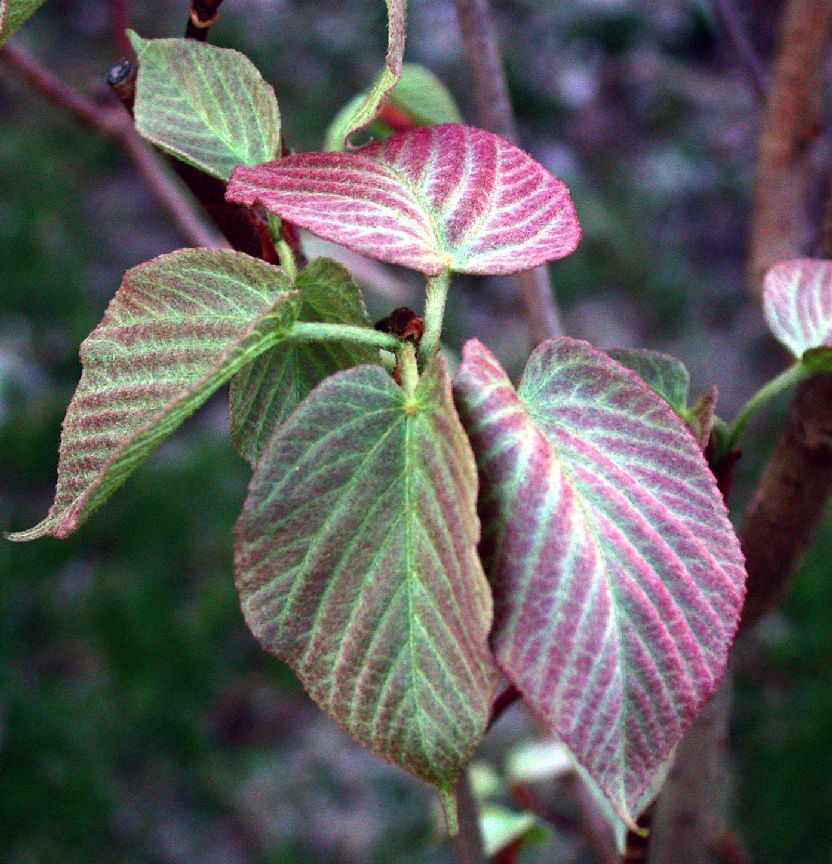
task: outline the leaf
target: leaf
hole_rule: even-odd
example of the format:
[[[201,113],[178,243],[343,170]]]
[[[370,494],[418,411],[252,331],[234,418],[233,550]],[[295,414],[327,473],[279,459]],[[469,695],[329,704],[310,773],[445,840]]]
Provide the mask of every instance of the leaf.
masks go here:
[[[237,167],[228,186],[227,199],[249,205],[260,200],[269,210],[319,236],[386,262],[407,266],[433,276],[447,269],[474,274],[503,274],[525,270],[572,253],[581,237],[578,221],[566,186],[520,149],[483,129],[451,124],[415,129],[352,153],[303,153],[254,167]]]
[[[401,78],[388,96],[388,104],[400,110],[410,122],[411,127],[463,122],[454,98],[439,78],[427,68],[417,64],[403,64]],[[327,131],[325,149],[329,151],[339,151],[345,148],[345,131],[357,107],[366,98],[366,94],[359,94],[336,115]],[[379,133],[377,137],[386,137],[392,130],[382,117],[376,117],[371,131]]]
[[[311,390],[322,380],[340,369],[378,361],[378,351],[364,346],[333,342],[289,342],[276,346],[246,367],[232,379],[230,392],[232,436],[236,447],[249,462],[256,464],[264,447],[276,429]],[[300,297],[298,320],[338,323],[372,327],[359,291],[347,270],[335,262],[320,258],[310,263],[299,275],[295,285]]]
[[[489,860],[508,847],[519,844],[522,846],[544,842],[549,836],[534,814],[528,812],[517,813],[504,807],[487,803],[482,809],[480,816],[480,827],[485,855]]]
[[[235,572],[245,620],[263,647],[289,663],[317,703],[351,734],[384,757],[441,788],[446,796],[486,729],[497,675],[486,640],[491,622],[491,596],[477,556],[476,470],[468,442],[455,413],[445,363],[438,357],[428,365],[413,396],[409,398],[380,366],[362,366],[338,373],[319,384],[277,432],[255,470],[245,507],[236,529]]]
[[[43,4],[46,0],[0,0],[0,47],[4,44],[19,27]]]
[[[343,120],[342,132],[344,142],[348,143],[350,137],[370,124],[374,119],[402,74],[403,59],[405,47],[407,0],[385,0],[388,14],[388,45],[385,65],[370,89],[360,102],[354,106],[352,114]]]
[[[484,534],[480,549],[495,595],[495,626],[492,639],[499,664],[533,710],[569,748],[623,819],[631,824],[643,796],[681,736],[721,678],[744,595],[744,566],[739,546],[713,478],[698,447],[669,406],[635,376],[586,343],[565,339],[545,342],[532,354],[517,393],[495,359],[478,341],[468,342],[455,382],[455,394],[479,464]]]
[[[798,359],[808,350],[823,347],[832,347],[832,261],[805,259],[796,259],[779,263],[769,270],[764,280],[763,295],[765,317],[772,334]]]
[[[12,535],[9,539],[22,541],[50,535],[61,538],[68,536],[125,481],[149,453],[226,381],[258,355],[273,346],[289,331],[295,319],[297,299],[282,271],[246,255],[228,251],[182,250],[154,259],[127,272],[101,323],[81,345],[82,378],[67,411],[62,433],[55,500],[46,518],[32,529]]]
[[[264,81],[250,60],[238,52],[189,39],[167,39],[145,40],[131,31],[129,35],[139,60],[135,108],[136,128],[146,139],[185,162],[226,181],[236,165],[261,163],[280,155],[280,116],[273,88]]]

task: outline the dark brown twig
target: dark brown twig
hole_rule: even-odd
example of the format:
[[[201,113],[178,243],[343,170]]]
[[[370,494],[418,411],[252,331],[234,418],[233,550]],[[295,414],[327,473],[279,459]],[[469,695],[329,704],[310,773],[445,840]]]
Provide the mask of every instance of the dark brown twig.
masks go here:
[[[132,161],[142,178],[164,206],[187,242],[195,246],[215,247],[223,245],[221,239],[205,226],[193,206],[156,156],[140,139],[126,116],[119,109],[102,107],[70,87],[17,46],[7,44],[0,51],[0,61],[18,74],[49,100],[68,111],[79,120],[117,143]]]
[[[738,68],[742,71],[751,89],[761,105],[765,104],[768,88],[768,82],[765,68],[752,42],[747,28],[733,0],[713,0],[714,9],[718,20],[726,32],[735,51]]]
[[[219,10],[222,0],[193,0],[185,32],[186,38],[195,39],[201,41],[206,41],[208,31],[216,22],[219,16]]]
[[[494,24],[488,0],[455,0],[457,15],[473,84],[473,89],[479,122],[485,128],[513,142],[519,141]],[[552,290],[547,268],[543,266],[512,277],[521,299],[532,345],[536,345],[546,339],[562,336],[563,328]]]

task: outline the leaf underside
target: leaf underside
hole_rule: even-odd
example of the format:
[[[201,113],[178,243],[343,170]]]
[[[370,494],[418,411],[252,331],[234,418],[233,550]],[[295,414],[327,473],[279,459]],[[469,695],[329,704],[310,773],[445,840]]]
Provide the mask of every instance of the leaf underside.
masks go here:
[[[235,573],[246,622],[264,647],[291,664],[314,699],[345,729],[380,755],[447,791],[468,760],[486,727],[497,675],[486,640],[492,619],[490,592],[477,557],[476,471],[469,445],[454,411],[445,363],[439,357],[429,364],[413,397],[408,398],[380,366],[361,366],[335,374],[315,389],[276,434],[255,470],[245,507],[236,529]]]
[[[145,40],[130,32],[130,38],[139,60],[135,107],[136,128],[143,137],[180,159],[220,179],[227,180],[236,164],[260,164],[280,155],[280,116],[273,88],[264,81],[250,60],[238,52],[190,39],[167,39]]]
[[[764,280],[763,295],[765,317],[771,332],[795,357],[800,358],[806,351],[823,347],[832,347],[832,262],[826,260],[796,259],[779,263],[769,270]]]
[[[348,144],[351,136],[366,127],[373,121],[392,90],[401,78],[405,45],[407,4],[406,0],[385,0],[388,14],[388,47],[384,66],[377,78],[362,100],[355,105],[351,115],[343,119],[340,132],[344,142]]]
[[[484,534],[480,549],[495,595],[494,645],[500,666],[531,707],[567,745],[625,821],[632,822],[644,794],[682,734],[722,676],[744,595],[744,562],[719,493],[698,447],[669,406],[637,377],[586,343],[565,339],[544,343],[532,354],[518,392],[493,357],[479,342],[469,342],[454,384],[457,401],[479,464]]]
[[[288,280],[279,269],[241,253],[227,251],[183,250],[152,260],[127,272],[101,323],[81,346],[83,373],[64,420],[59,457],[56,497],[47,517],[35,528],[9,536],[14,540],[29,540],[48,535],[63,538],[73,531],[121,485],[150,452],[217,389],[245,365],[285,336],[295,320],[297,300]]]
[[[388,103],[397,108],[409,119],[411,127],[462,122],[462,117],[453,97],[440,79],[427,68],[417,64],[403,64],[401,78],[389,94]],[[366,94],[359,94],[338,112],[327,130],[325,147],[326,151],[339,151],[345,149],[345,131],[357,106],[366,98]],[[384,130],[390,128],[378,116],[369,131],[376,133],[377,126]],[[379,133],[376,137],[387,137]]]
[[[260,200],[270,211],[322,237],[383,261],[410,267],[432,276],[447,270],[484,275],[518,272],[572,253],[581,237],[579,223],[566,186],[519,148],[485,130],[449,123],[404,132],[351,153],[303,153],[261,165],[235,169],[227,191],[228,200],[250,205]]]
[[[42,5],[45,0],[0,0],[0,47],[4,44],[17,29]]]
[[[336,342],[288,342],[276,346],[246,367],[232,379],[230,391],[231,424],[232,438],[240,453],[254,465],[276,429],[319,382],[337,371],[353,366],[378,362],[378,350],[362,346]],[[300,273],[294,286],[299,294],[298,319],[303,321],[336,323],[372,327],[359,291],[347,270],[335,262],[321,258],[313,261]]]

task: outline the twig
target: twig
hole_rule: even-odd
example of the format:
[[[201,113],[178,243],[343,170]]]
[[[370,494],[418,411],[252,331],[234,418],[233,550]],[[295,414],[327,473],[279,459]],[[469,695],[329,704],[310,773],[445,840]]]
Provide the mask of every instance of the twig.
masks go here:
[[[127,117],[119,109],[102,107],[73,89],[17,46],[7,44],[0,51],[0,59],[8,67],[16,72],[53,103],[67,110],[79,120],[117,143],[131,159],[142,178],[163,204],[187,242],[198,247],[215,247],[223,245],[221,239],[204,225],[190,202],[183,194],[154,153],[138,137]]]
[[[765,68],[752,42],[748,31],[733,0],[713,0],[716,17],[726,32],[735,50],[738,67],[743,73],[751,89],[761,105],[765,104],[768,90],[768,82]]]
[[[193,0],[186,28],[186,38],[195,39],[199,41],[206,41],[208,31],[216,22],[219,16],[218,10],[223,0]]]
[[[458,782],[456,791],[458,812],[459,831],[451,840],[450,844],[456,864],[488,864],[483,847],[479,824],[478,808],[471,789],[467,771],[463,771]]]
[[[132,55],[132,48],[126,34],[129,24],[129,0],[111,0],[111,12],[113,39],[114,53],[118,58]]]
[[[783,15],[778,52],[760,140],[757,174],[755,188],[750,250],[750,278],[753,289],[759,292],[765,272],[776,262],[800,253],[809,239],[808,193],[811,180],[811,151],[820,129],[821,90],[832,28],[832,4],[825,0],[790,0]]]
[[[503,68],[494,24],[488,0],[455,0],[457,15],[473,84],[473,91],[480,124],[485,128],[513,142],[518,142],[517,129],[510,101],[505,73]],[[513,280],[520,295],[529,330],[530,341],[534,345],[548,338],[555,338],[563,334],[563,328],[549,279],[547,267],[543,266],[514,276]]]

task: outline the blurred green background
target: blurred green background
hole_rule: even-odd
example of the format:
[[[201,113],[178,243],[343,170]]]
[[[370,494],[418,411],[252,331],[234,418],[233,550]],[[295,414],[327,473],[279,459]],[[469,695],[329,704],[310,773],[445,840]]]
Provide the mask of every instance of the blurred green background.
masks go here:
[[[221,395],[184,426],[73,539],[20,545],[0,541],[0,860],[14,864],[125,862],[132,864],[292,864],[296,862],[438,862],[447,860],[430,791],[353,744],[310,704],[285,666],[261,652],[243,625],[231,578],[231,529],[244,496],[248,470],[227,441],[228,405]],[[668,350],[688,362],[697,393],[716,383],[725,417],[784,363],[744,285],[744,255],[760,108],[706,2],[671,0],[508,0],[496,3],[512,90],[527,148],[570,186],[585,232],[579,252],[550,268],[569,332],[604,347],[637,345]],[[77,345],[97,323],[125,268],[185,244],[124,156],[0,69],[0,529],[21,529],[37,522],[51,502],[61,417],[80,373]],[[740,658],[732,742],[736,777],[730,804],[739,841],[759,864],[829,864],[832,841],[832,525],[827,524],[812,549],[784,608],[765,621]],[[316,149],[336,109],[370,81],[384,56],[385,18],[381,0],[227,0],[211,40],[247,52],[277,90],[288,142],[296,149]],[[106,102],[103,74],[114,59],[109,2],[51,0],[14,39],[67,81]],[[453,288],[447,332],[452,347],[478,334],[518,373],[526,352],[525,328],[509,282],[470,280]],[[470,89],[451,0],[412,0],[407,59],[427,65],[447,83],[471,121]],[[783,418],[782,402],[755,422],[737,481],[737,519]],[[131,22],[144,37],[182,35],[188,2],[132,3]],[[376,318],[404,303],[419,307],[418,285],[407,273],[391,272],[367,285],[367,302]],[[515,708],[482,756],[498,772],[511,749],[541,733]],[[575,833],[553,828],[544,845],[524,851],[522,861],[593,861]],[[769,57],[777,1],[745,4],[760,53]],[[825,136],[816,159],[818,206],[828,185],[831,149]]]

